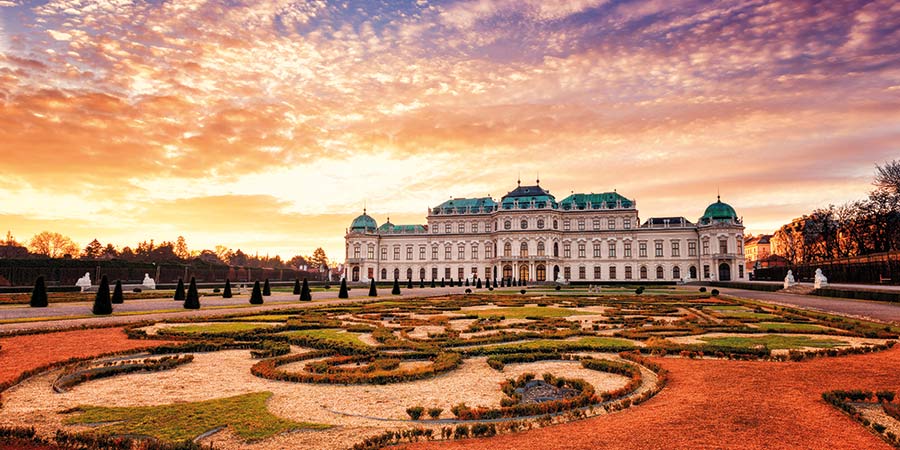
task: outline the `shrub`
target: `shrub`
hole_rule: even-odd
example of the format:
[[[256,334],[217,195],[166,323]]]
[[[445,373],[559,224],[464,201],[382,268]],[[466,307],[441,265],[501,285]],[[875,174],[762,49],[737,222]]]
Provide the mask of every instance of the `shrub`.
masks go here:
[[[124,298],[122,284],[120,280],[117,280],[114,289],[111,301],[112,304],[124,304]]]
[[[272,296],[271,292],[270,283],[268,278],[266,278],[264,282],[262,293],[263,296]]]
[[[323,289],[328,290],[331,288],[330,284],[326,283],[323,287]]]
[[[410,407],[406,409],[406,412],[412,420],[419,420],[425,409],[424,407],[420,406],[416,406],[414,407]]]
[[[635,294],[640,295],[644,292],[644,287],[642,286],[640,287],[639,287],[635,290]]]
[[[394,281],[391,293],[393,295],[400,295],[401,293],[399,284],[399,280],[395,278]]]
[[[337,297],[341,299],[345,299],[349,298],[349,292],[347,287],[346,278],[342,278],[339,293]]]
[[[442,408],[432,407],[434,408],[429,408],[427,412],[430,418],[435,420],[439,418],[443,410]]]
[[[309,287],[308,280],[304,277],[300,293],[300,301],[311,301],[311,292]],[[326,287],[327,290],[327,284]]]
[[[457,425],[457,426],[454,431],[454,438],[456,439],[460,439],[469,437],[469,428],[467,425],[461,424],[462,425]]]
[[[301,286],[299,280],[300,279],[295,279],[295,282],[293,288],[293,295],[299,295],[301,291]]]
[[[476,282],[476,289],[481,289],[483,287],[480,277]]]
[[[184,304],[184,309],[200,309],[199,295],[196,284],[196,281],[194,277],[191,277],[190,283]]]
[[[468,286],[466,287],[470,286],[468,277],[466,280],[465,278],[465,286]]]
[[[445,287],[445,280],[446,279],[442,278],[440,283],[440,287]]]
[[[184,301],[185,299],[185,289],[183,279],[179,278],[177,286],[174,295],[173,299],[177,301]]]
[[[370,281],[370,286],[368,296],[373,297],[377,297],[377,291],[376,284],[374,278]]]
[[[256,280],[253,288],[249,302],[251,304],[260,305],[258,304],[263,304],[263,298],[261,290],[261,286],[259,280]]]
[[[45,282],[43,276],[39,276],[36,280],[29,305],[32,307],[48,307],[48,297]]]
[[[702,293],[707,291],[706,287],[700,287],[698,291]]]
[[[221,292],[221,289],[217,287],[214,287],[212,292],[217,294]]]
[[[473,291],[469,288],[466,288],[464,292],[467,294],[471,294],[472,292]]]
[[[425,286],[425,284],[424,279],[420,279],[419,288],[424,288]]]
[[[556,285],[555,288],[556,291],[560,291],[561,290],[561,286],[560,285]]]
[[[493,291],[495,289],[493,287],[489,287],[488,289],[489,291]]]
[[[412,279],[410,278],[408,278],[408,280],[406,288],[408,289],[412,289],[413,287]]]
[[[436,286],[436,282],[434,278],[432,278],[430,287],[433,288],[437,287]]]
[[[101,278],[92,311],[94,315],[107,315],[112,314],[112,306],[110,298],[109,285],[107,277],[105,275]]]
[[[711,294],[713,297],[717,297],[719,294],[720,293],[718,289],[713,289],[711,290]]]
[[[520,290],[520,294],[524,295],[525,293],[526,295],[526,291],[527,290],[524,289]]]
[[[140,288],[134,288],[132,291],[132,292],[137,293],[141,293],[142,291],[142,289]]]
[[[225,298],[232,298],[233,296],[230,281],[229,279],[226,279],[225,286],[224,288],[222,297]]]

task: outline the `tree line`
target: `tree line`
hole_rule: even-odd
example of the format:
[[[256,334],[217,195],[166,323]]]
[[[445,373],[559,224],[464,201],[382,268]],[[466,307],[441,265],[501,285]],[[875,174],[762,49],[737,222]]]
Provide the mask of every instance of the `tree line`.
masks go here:
[[[44,231],[35,235],[26,243],[19,243],[8,230],[5,240],[0,240],[0,258],[65,258],[87,260],[117,259],[134,262],[171,263],[183,263],[199,259],[205,263],[256,268],[287,269],[297,269],[306,265],[311,271],[329,265],[329,259],[322,248],[317,248],[312,255],[297,255],[285,261],[278,254],[273,257],[247,254],[240,249],[235,250],[218,244],[214,249],[190,250],[184,237],[180,236],[174,241],[164,241],[158,244],[153,240],[139,242],[134,248],[127,246],[119,248],[111,243],[104,245],[95,238],[82,249],[69,237],[56,232]]]
[[[838,258],[859,256],[900,250],[900,160],[894,160],[882,166],[877,164],[873,184],[874,188],[865,199],[848,202],[843,205],[817,209],[781,227],[773,236],[773,251],[789,260],[794,264],[805,264]]]

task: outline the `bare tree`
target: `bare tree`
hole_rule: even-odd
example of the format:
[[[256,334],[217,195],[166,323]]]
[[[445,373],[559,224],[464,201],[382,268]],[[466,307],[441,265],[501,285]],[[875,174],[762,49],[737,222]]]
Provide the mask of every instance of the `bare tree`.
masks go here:
[[[29,244],[29,248],[32,253],[43,255],[53,258],[59,258],[68,255],[77,255],[79,251],[78,246],[68,237],[55,232],[43,231],[33,237]]]
[[[894,160],[885,164],[884,166],[876,165],[876,172],[873,184],[879,188],[895,194],[900,194],[900,160]]]

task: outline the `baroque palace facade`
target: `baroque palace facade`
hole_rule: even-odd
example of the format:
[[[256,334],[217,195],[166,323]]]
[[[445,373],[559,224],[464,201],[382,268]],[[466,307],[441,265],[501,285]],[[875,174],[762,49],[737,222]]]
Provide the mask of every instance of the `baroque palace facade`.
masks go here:
[[[615,192],[570,195],[559,202],[538,183],[532,186],[518,186],[496,202],[490,197],[451,199],[429,210],[426,225],[394,225],[389,220],[380,226],[365,212],[354,219],[346,233],[346,276],[352,282],[407,280],[490,280],[511,279],[532,282],[673,282],[693,280],[727,280],[744,279],[743,224],[732,207],[720,200],[708,206],[696,224],[683,217],[649,218],[641,224],[635,202]]]

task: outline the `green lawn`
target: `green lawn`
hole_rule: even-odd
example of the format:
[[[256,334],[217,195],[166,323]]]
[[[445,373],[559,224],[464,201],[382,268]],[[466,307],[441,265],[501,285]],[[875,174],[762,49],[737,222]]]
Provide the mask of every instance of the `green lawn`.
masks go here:
[[[255,315],[239,317],[228,319],[231,320],[238,321],[257,322],[285,322],[294,315],[280,314],[271,314],[269,315]]]
[[[66,424],[86,424],[109,423],[100,427],[101,431],[116,435],[146,435],[169,441],[191,440],[204,433],[225,425],[244,440],[257,440],[267,438],[286,431],[301,429],[328,429],[329,425],[290,421],[271,414],[266,407],[267,400],[272,396],[272,392],[257,392],[238,396],[191,403],[180,403],[156,406],[122,407],[80,406],[76,412],[83,411],[82,413],[65,419]]]
[[[300,330],[284,332],[280,334],[291,336],[298,336],[332,340],[355,345],[364,346],[368,345],[359,339],[359,334],[355,333],[347,332],[341,329],[322,329]]]
[[[705,307],[704,310],[713,313],[722,318],[737,319],[746,319],[767,320],[781,318],[777,315],[768,313],[758,313],[751,309],[740,306],[732,306],[726,305],[724,306]]]
[[[834,339],[819,339],[803,336],[764,335],[751,337],[735,336],[712,337],[702,338],[702,340],[711,345],[731,347],[750,348],[761,346],[763,345],[772,350],[785,349],[796,349],[804,347],[817,348],[831,348],[841,346],[848,346],[846,342]]]
[[[755,324],[758,328],[764,331],[775,331],[798,332],[821,332],[827,330],[823,327],[818,325],[802,323],[792,323],[770,322],[762,322]]]
[[[502,316],[508,319],[523,319],[527,317],[566,317],[571,316],[597,314],[594,313],[578,311],[571,309],[555,307],[541,307],[510,307],[482,310],[462,310],[461,313],[476,315],[483,318]]]
[[[257,324],[245,323],[224,322],[198,325],[188,325],[176,326],[165,329],[173,332],[182,333],[228,333],[248,331],[274,326],[274,324]]]

